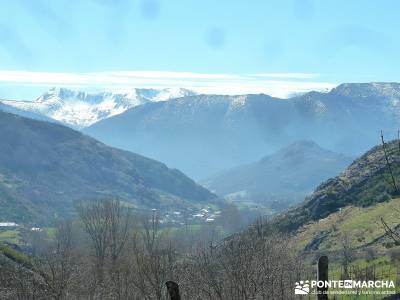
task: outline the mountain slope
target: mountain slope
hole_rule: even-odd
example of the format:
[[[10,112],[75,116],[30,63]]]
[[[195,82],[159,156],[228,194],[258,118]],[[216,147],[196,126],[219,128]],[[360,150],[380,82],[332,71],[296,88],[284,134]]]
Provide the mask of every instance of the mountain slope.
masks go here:
[[[379,132],[382,128],[389,135],[400,126],[400,83],[369,83],[367,84],[342,84],[328,93],[311,92],[304,95],[288,99],[280,99],[262,95],[227,96],[209,95],[198,95],[176,99],[165,102],[149,103],[135,107],[119,115],[100,121],[85,129],[85,132],[109,144],[140,153],[166,163],[170,166],[176,167],[195,178],[204,179],[215,173],[243,164],[250,163],[297,140],[312,140],[326,149],[352,156],[360,155],[379,141]]]
[[[343,208],[349,206],[368,207],[388,200],[399,194],[391,183],[391,178],[389,169],[386,163],[384,152],[382,146],[376,146],[356,160],[343,172],[338,176],[330,179],[320,185],[311,196],[306,199],[299,207],[293,209],[276,218],[276,225],[286,230],[295,230],[308,223],[325,218]],[[398,182],[400,182],[400,154],[399,141],[394,141],[387,144],[387,148],[392,171]]]
[[[118,116],[109,118],[109,122],[101,121],[84,130],[84,132],[108,143],[124,149],[135,149],[136,153],[145,154],[155,159],[161,159],[170,166],[176,167],[196,178],[203,178],[222,169],[238,164],[242,161],[241,156],[249,149],[239,148],[245,134],[250,142],[253,136],[259,134],[259,130],[251,125],[250,117],[241,127],[229,120],[235,120],[235,106],[240,104],[242,96],[233,97],[237,103],[232,102],[232,96],[215,96],[201,95],[199,96],[185,97],[164,102],[150,103],[133,108]]]
[[[295,235],[295,242],[298,248],[307,251],[338,251],[343,247],[342,243],[343,239],[346,235],[351,237],[351,245],[355,248],[363,248],[373,246],[376,250],[392,246],[394,242],[387,236],[380,217],[384,217],[386,223],[392,228],[398,227],[399,221],[400,198],[397,198],[392,200],[379,203],[367,207],[347,206],[340,210],[329,215],[325,218],[319,220],[302,226]]]
[[[194,92],[184,89],[164,89],[160,90],[152,89],[132,89],[132,91],[123,93],[105,92],[91,93],[71,90],[64,88],[52,88],[34,101],[3,101],[7,104],[26,111],[46,116],[76,128],[82,128],[90,125],[98,121],[123,112],[132,107],[145,103],[153,101],[162,101],[195,94]]]
[[[196,204],[214,200],[215,196],[205,189],[199,186],[189,178],[177,170],[169,169],[163,164],[136,154],[109,147],[81,133],[60,125],[36,121],[10,114],[0,112],[0,218],[14,221],[51,218],[53,213],[62,214],[68,214],[72,209],[74,200],[115,196],[139,208],[165,208],[178,207],[187,208]]]
[[[19,109],[13,106],[2,103],[5,102],[10,102],[6,100],[0,100],[0,111],[8,113],[10,113],[24,117],[33,119],[36,120],[57,123],[57,121],[41,114],[38,114],[30,111]]]
[[[205,181],[204,186],[220,195],[237,194],[245,194],[249,199],[260,198],[260,201],[271,201],[271,198],[278,198],[283,199],[290,195],[296,195],[295,198],[299,200],[304,198],[306,194],[312,192],[320,182],[340,173],[351,161],[351,159],[342,155],[323,149],[315,143],[311,141],[298,141],[254,163],[237,167],[219,174]]]

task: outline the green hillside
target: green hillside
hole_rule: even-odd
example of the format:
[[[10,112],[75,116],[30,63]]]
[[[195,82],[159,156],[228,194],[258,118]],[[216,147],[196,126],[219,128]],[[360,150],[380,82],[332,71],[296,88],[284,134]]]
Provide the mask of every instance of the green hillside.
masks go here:
[[[216,201],[216,196],[197,184],[178,170],[169,168],[160,162],[129,152],[109,147],[81,133],[60,125],[29,119],[6,113],[0,112],[0,221],[29,222],[33,220],[47,222],[57,215],[67,215],[73,212],[73,202],[82,199],[116,197],[136,208],[185,209],[204,203]]]
[[[384,228],[381,221],[381,217],[384,217],[385,221],[391,228],[395,228],[400,222],[400,197],[396,199],[366,207],[347,206],[339,211],[331,214],[327,217],[301,227],[295,237],[296,244],[299,249],[306,249],[307,251],[320,250],[325,250],[332,251],[339,250],[342,246],[342,241],[346,234],[351,237],[351,246],[354,248],[362,248],[368,246],[376,246],[381,249],[392,246],[386,236]]]
[[[378,203],[385,202],[399,195],[392,183],[389,167],[386,162],[384,152],[382,146],[376,146],[355,161],[343,172],[338,176],[323,183],[318,187],[312,195],[305,200],[302,204],[279,216],[275,220],[275,224],[281,229],[287,231],[293,231],[308,223],[323,219],[336,212],[340,209],[348,206],[363,207],[367,207],[372,206]],[[389,157],[390,167],[396,180],[400,182],[400,153],[398,141],[394,141],[387,144],[387,152]]]

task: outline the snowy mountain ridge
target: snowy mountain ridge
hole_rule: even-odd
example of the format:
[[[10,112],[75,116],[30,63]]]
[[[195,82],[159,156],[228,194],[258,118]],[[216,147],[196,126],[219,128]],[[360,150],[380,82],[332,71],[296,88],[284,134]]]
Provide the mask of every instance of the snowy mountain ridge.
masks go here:
[[[185,89],[180,88],[150,89],[136,88],[126,92],[87,92],[72,90],[65,88],[52,88],[34,101],[25,101],[1,100],[5,104],[26,111],[43,115],[66,124],[72,127],[80,129],[91,125],[103,119],[120,114],[133,107],[149,102],[165,101],[170,99],[188,96],[195,95],[195,92]]]

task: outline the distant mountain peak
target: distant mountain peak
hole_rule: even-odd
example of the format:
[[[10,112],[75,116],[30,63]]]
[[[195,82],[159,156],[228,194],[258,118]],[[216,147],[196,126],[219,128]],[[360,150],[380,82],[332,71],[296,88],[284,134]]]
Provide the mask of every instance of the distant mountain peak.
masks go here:
[[[177,88],[154,89],[136,88],[127,91],[113,92],[109,91],[91,92],[79,91],[61,87],[52,87],[45,93],[32,102],[22,101],[12,101],[7,104],[23,110],[32,112],[46,116],[76,128],[83,128],[93,124],[101,120],[121,113],[133,107],[149,102],[165,101],[171,99],[195,95],[196,93],[187,89]]]
[[[371,97],[378,96],[383,97],[381,96],[390,97],[400,97],[400,83],[392,82],[373,82],[369,83],[345,83],[341,84],[335,88],[331,92],[332,94],[341,95],[351,97]]]
[[[299,140],[290,144],[282,150],[287,149],[322,149],[315,141],[311,140]]]
[[[351,159],[340,154],[321,148],[318,144],[311,140],[300,140],[289,145],[253,163],[241,165],[223,172],[221,172],[205,181],[205,186],[221,195],[235,195],[241,192],[245,192],[248,197],[258,199],[265,203],[276,197],[280,199],[291,199],[291,201],[300,200],[304,198],[306,194],[310,192],[322,181],[340,173],[351,160]]]
[[[266,156],[259,161],[263,163],[269,162],[268,163],[272,160],[284,160],[293,162],[298,163],[305,159],[314,159],[317,157],[333,157],[337,158],[342,156],[344,160],[349,161],[349,158],[342,155],[323,148],[314,141],[312,140],[299,140],[294,142],[274,153]]]
[[[247,95],[240,95],[242,96],[237,96],[233,98],[232,102],[231,107],[240,107],[246,105],[247,99],[248,99]]]

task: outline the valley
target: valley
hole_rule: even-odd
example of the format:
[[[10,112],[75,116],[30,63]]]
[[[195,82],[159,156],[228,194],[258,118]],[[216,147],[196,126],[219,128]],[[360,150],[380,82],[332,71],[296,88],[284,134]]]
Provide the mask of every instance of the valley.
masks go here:
[[[163,274],[160,269],[172,271],[169,259],[181,271],[191,269],[175,279],[183,284],[195,276],[202,282],[218,269],[221,287],[233,276],[226,268],[235,268],[251,281],[259,278],[258,271],[268,275],[268,267],[297,269],[289,283],[301,273],[314,278],[315,258],[327,254],[331,262],[331,278],[367,278],[368,269],[382,274],[378,277],[397,281],[399,242],[388,234],[388,228],[396,234],[399,229],[399,201],[396,183],[400,175],[399,140],[395,140],[379,145],[379,134],[373,147],[359,156],[362,148],[353,148],[350,140],[346,151],[337,152],[341,142],[324,140],[329,126],[316,126],[343,116],[343,109],[350,109],[356,116],[385,103],[385,109],[378,110],[379,118],[368,119],[369,132],[359,137],[367,146],[378,127],[385,126],[385,135],[391,136],[387,119],[397,111],[393,101],[399,97],[396,84],[343,85],[326,94],[311,93],[286,100],[279,100],[263,95],[229,96],[192,95],[160,102],[156,101],[140,104],[115,116],[110,115],[79,132],[41,114],[2,104],[0,115],[0,265],[7,269],[22,265],[27,272],[49,280],[46,262],[33,263],[35,257],[46,258],[50,251],[56,251],[58,261],[66,258],[53,247],[67,236],[77,244],[65,245],[71,254],[83,252],[90,256],[98,246],[94,235],[113,236],[117,244],[107,243],[103,251],[107,259],[97,256],[92,265],[103,264],[103,271],[96,269],[93,276],[97,280],[111,280],[117,266],[129,265],[143,273],[147,263],[156,264],[157,270],[148,269],[149,278]],[[281,105],[286,107],[293,118],[310,129],[302,137],[314,137],[306,140],[279,134],[279,141],[273,136],[282,130],[291,130],[299,124],[273,124],[269,119]],[[202,167],[191,171],[208,170],[206,179],[192,179],[172,166],[176,164],[165,154],[172,154],[183,170],[187,161]],[[156,291],[160,289],[134,272],[126,272],[137,285]],[[309,97],[325,103],[328,110],[318,111],[319,104],[301,118],[307,101],[316,104]],[[356,131],[368,121],[357,120],[357,124],[346,117],[339,127],[351,124]],[[109,146],[91,137],[93,127],[105,134],[101,138],[114,146]],[[129,145],[117,141],[133,141],[146,156],[122,149],[132,149]],[[223,287],[226,297],[238,297],[239,290]],[[186,286],[184,292],[187,296],[202,292]],[[81,268],[90,267],[91,262],[84,262],[73,256]],[[75,281],[76,292],[83,294],[86,287]],[[258,265],[268,257],[275,259],[260,269]],[[285,295],[287,291],[272,285],[265,285]],[[122,250],[119,255],[111,253],[119,243]],[[165,158],[167,164],[145,156]],[[33,277],[28,280],[30,285],[42,281]],[[87,291],[100,289],[97,284],[92,284]],[[114,125],[112,131],[103,126],[109,122]],[[337,132],[341,139],[350,139],[353,133],[346,137]],[[194,275],[199,267],[206,273]],[[253,134],[255,128],[264,138]],[[92,228],[91,221],[102,225]],[[236,158],[224,157],[228,152]],[[189,264],[185,257],[195,262]],[[268,115],[257,115],[262,111]],[[135,262],[129,260],[133,254]]]
[[[400,1],[291,0],[273,1],[61,0],[15,0],[0,3],[0,300],[400,300],[400,98],[399,53]]]

